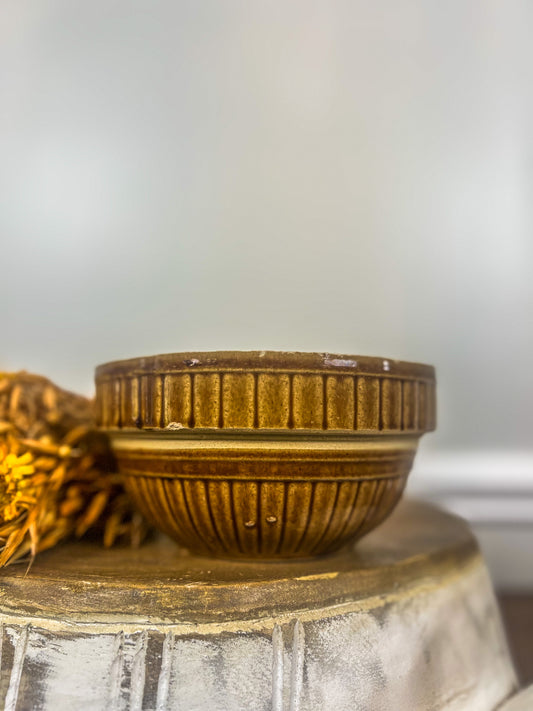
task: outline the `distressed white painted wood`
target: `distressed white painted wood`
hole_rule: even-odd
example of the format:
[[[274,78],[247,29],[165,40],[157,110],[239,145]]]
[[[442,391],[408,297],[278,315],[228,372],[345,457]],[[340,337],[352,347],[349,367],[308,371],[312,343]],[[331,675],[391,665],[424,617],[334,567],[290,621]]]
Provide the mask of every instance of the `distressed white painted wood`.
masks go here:
[[[304,611],[296,617],[203,625],[201,633],[179,625],[139,629],[133,624],[114,632],[114,624],[73,629],[56,623],[49,629],[45,620],[34,619],[31,628],[26,621],[4,619],[4,646],[14,649],[4,709],[10,711],[37,708],[59,711],[77,709],[133,709],[231,711],[257,709],[277,711],[399,711],[492,711],[512,693],[516,683],[486,569],[480,560],[467,573],[436,586],[424,580],[416,590],[400,592],[396,601],[375,599],[334,608]]]
[[[137,613],[109,614],[99,604],[82,615],[60,612],[66,586],[58,580],[57,613],[52,616],[8,606],[9,583],[0,594],[1,653],[0,706],[8,711],[75,711],[82,708],[92,711],[454,711],[497,711],[516,692],[516,681],[491,583],[483,561],[473,545],[457,564],[447,562],[447,548],[442,549],[442,565],[437,556],[431,574],[412,557],[414,575],[388,579],[389,590],[368,595],[357,581],[367,576],[374,549],[386,560],[398,555],[403,543],[384,532],[381,537],[362,545],[352,564],[362,571],[353,577],[354,592],[338,599],[328,593],[336,589],[343,572],[334,573],[335,559],[317,564],[317,570],[329,566],[329,571],[300,577],[303,592],[319,578],[328,594],[328,603],[286,605],[275,599],[276,585],[272,586],[271,611],[254,615],[208,609],[200,621],[167,611],[159,615],[144,606],[148,588],[136,603]],[[264,582],[256,581],[245,586],[244,600],[257,600]],[[530,692],[508,707],[504,711],[529,711]],[[402,524],[412,546],[413,532],[408,511]],[[89,580],[86,594],[98,599],[101,589],[92,589]],[[195,595],[209,594],[209,586],[196,585]],[[450,519],[440,513],[436,526]]]

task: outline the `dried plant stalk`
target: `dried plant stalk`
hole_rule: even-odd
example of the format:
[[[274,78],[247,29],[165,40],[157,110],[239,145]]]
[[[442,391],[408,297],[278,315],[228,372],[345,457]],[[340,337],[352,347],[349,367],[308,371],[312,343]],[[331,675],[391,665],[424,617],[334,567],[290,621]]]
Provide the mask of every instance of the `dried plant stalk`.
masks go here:
[[[95,428],[92,401],[59,388],[44,377],[21,372],[12,374],[0,373],[0,567],[49,548],[71,535],[82,536],[90,529],[100,529],[104,545],[110,546],[120,539],[139,546],[147,531],[147,525],[139,514],[134,511],[114,469],[113,460],[105,439]]]

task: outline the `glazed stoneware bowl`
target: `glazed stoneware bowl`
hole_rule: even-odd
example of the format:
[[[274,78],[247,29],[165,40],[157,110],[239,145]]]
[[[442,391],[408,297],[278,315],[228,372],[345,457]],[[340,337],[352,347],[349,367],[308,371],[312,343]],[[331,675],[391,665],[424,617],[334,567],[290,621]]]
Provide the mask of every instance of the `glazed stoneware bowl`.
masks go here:
[[[202,555],[247,558],[283,558],[312,556],[330,552],[368,533],[390,514],[402,494],[421,434],[435,428],[435,370],[430,366],[371,357],[326,354],[260,351],[181,353],[133,359],[100,365],[95,372],[99,426],[108,433],[127,491],[148,520],[193,552]]]

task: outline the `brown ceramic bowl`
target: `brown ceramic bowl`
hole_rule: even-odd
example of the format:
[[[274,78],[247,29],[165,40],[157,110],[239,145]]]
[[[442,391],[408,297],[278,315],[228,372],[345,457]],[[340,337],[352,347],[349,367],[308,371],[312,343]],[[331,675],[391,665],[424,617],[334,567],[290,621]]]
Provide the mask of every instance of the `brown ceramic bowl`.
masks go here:
[[[134,359],[101,365],[95,370],[99,424],[108,433],[127,488],[137,506],[154,525],[194,552],[205,555],[248,558],[280,558],[310,556],[333,551],[369,532],[390,514],[400,497],[415,454],[419,436],[435,428],[435,373],[431,366],[367,357],[324,354],[320,353],[258,352],[181,353]]]

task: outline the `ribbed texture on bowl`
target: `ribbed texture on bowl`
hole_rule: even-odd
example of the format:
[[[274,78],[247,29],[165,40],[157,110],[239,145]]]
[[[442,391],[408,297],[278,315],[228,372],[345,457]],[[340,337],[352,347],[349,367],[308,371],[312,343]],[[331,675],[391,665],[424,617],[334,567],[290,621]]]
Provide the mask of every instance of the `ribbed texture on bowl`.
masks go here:
[[[311,483],[284,483],[261,484],[257,482],[207,482],[203,480],[180,480],[141,478],[128,479],[127,488],[134,501],[149,520],[170,536],[196,553],[221,557],[306,557],[335,550],[348,541],[361,537],[387,517],[398,501],[404,487],[405,478],[347,482],[332,484],[323,482]],[[232,511],[249,510],[257,506],[261,509],[259,517],[244,521],[233,518]],[[284,519],[291,522],[290,526],[275,525]],[[266,503],[270,498],[278,501],[275,506]],[[173,514],[161,516],[161,511],[171,510]],[[323,510],[329,511],[330,515],[324,517]]]
[[[166,429],[170,427],[232,429],[294,429],[358,431],[405,431],[421,433],[435,429],[435,380],[433,367],[375,358],[322,354],[250,353],[187,353],[138,359],[108,364],[98,368],[96,377],[98,416],[101,426],[108,428]]]
[[[414,449],[381,453],[360,451],[356,464],[349,456],[327,453],[298,452],[295,457],[278,455],[274,462],[266,454],[259,470],[248,457],[237,462],[223,453],[205,460],[202,454],[187,461],[168,457],[165,462],[157,452],[119,454],[126,477],[126,486],[134,502],[149,520],[183,545],[200,554],[230,557],[293,557],[310,556],[335,550],[347,542],[363,536],[388,516],[401,496],[414,455]]]
[[[330,552],[367,533],[388,516],[401,496],[416,450],[419,435],[435,428],[435,375],[432,367],[384,359],[341,355],[262,352],[237,353],[219,352],[171,354],[107,364],[96,369],[97,407],[101,428],[108,432],[124,482],[134,502],[152,523],[197,554],[247,558],[278,558],[311,556]]]

